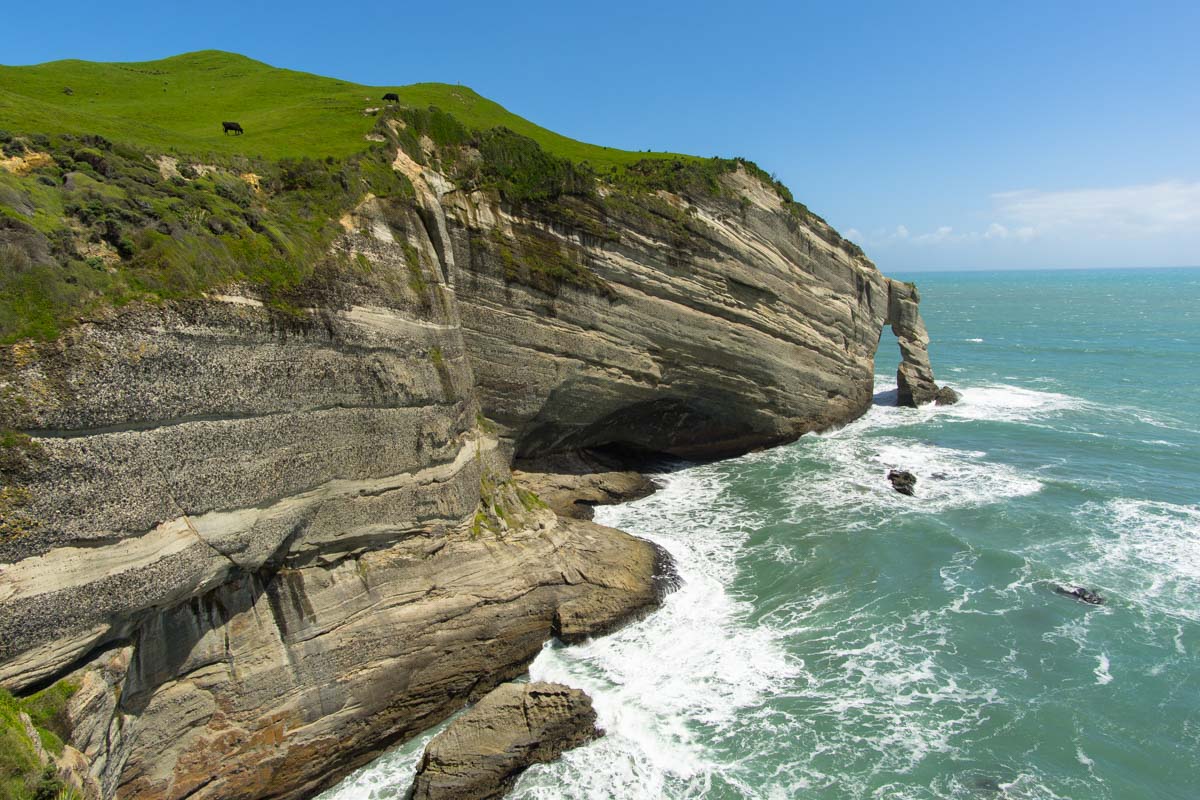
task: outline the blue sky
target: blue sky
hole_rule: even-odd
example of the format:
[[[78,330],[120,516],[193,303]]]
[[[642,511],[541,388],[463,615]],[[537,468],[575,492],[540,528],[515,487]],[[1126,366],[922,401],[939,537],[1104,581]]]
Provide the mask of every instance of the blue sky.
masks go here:
[[[144,60],[207,47],[235,51],[273,64],[374,84],[440,81],[465,84],[544,126],[580,139],[619,147],[747,156],[778,175],[800,199],[853,239],[885,270],[1198,265],[1200,253],[1200,2],[1074,2],[716,3],[696,2],[520,3],[260,3],[60,2],[22,6],[19,36],[5,36],[0,62],[17,65],[59,59]]]

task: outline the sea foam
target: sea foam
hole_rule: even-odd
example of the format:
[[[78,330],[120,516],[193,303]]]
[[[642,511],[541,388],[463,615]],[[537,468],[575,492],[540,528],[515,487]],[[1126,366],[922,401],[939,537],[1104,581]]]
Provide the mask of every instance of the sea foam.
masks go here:
[[[703,792],[718,775],[724,781],[736,780],[736,766],[715,756],[696,735],[699,727],[718,737],[736,725],[739,713],[786,687],[800,669],[777,642],[783,633],[771,626],[746,624],[749,604],[731,594],[728,587],[736,575],[735,558],[756,523],[753,511],[725,497],[723,478],[717,467],[699,467],[658,477],[664,488],[649,498],[622,506],[597,508],[596,521],[636,532],[668,549],[683,582],[655,614],[612,635],[567,648],[547,647],[530,668],[531,678],[560,681],[586,690],[593,698],[601,727],[608,733],[603,739],[567,754],[559,764],[531,770],[519,780],[513,798],[577,798],[684,797]]]
[[[1083,547],[1081,573],[1090,581],[1119,594],[1123,601],[1160,613],[1200,622],[1200,532],[1200,506],[1121,498],[1102,503],[1092,502],[1079,507],[1075,515],[1082,528],[1093,531]]]

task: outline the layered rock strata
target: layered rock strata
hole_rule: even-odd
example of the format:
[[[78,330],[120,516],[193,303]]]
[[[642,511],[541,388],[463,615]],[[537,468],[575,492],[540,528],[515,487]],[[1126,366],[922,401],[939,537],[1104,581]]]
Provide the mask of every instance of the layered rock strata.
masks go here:
[[[419,764],[410,795],[413,800],[491,800],[502,796],[521,772],[534,764],[552,761],[565,751],[581,745],[601,735],[590,698],[580,690],[553,683],[538,682],[525,684],[507,683],[497,687],[430,741]]]
[[[700,198],[663,192],[627,201],[569,199],[552,208],[513,208],[492,191],[465,190],[400,153],[395,164],[417,189],[414,202],[368,198],[347,218],[329,262],[280,304],[233,285],[202,299],[131,306],[94,315],[51,343],[20,343],[0,350],[0,429],[7,429],[0,467],[0,685],[21,693],[64,679],[81,688],[70,701],[71,745],[85,756],[105,798],[300,798],[335,780],[383,748],[432,725],[523,669],[551,635],[572,641],[605,631],[652,606],[665,586],[666,559],[649,544],[610,529],[558,516],[509,473],[514,455],[537,457],[595,448],[694,456],[745,452],[853,419],[871,404],[874,353],[885,319],[915,343],[925,334],[911,293],[893,314],[890,283],[859,252],[817,219],[786,206],[773,188],[741,169],[722,177],[721,191]],[[568,479],[528,476],[558,510],[585,517],[587,505],[647,490],[630,475]]]
[[[513,484],[507,470],[512,446],[481,425],[455,303],[421,219],[369,201],[359,209],[338,246],[368,259],[371,269],[339,274],[313,287],[303,315],[285,315],[239,292],[161,306],[133,306],[84,323],[55,343],[9,347],[2,365],[5,425],[32,435],[6,463],[5,533],[0,540],[0,682],[20,692],[63,677],[81,688],[69,705],[75,743],[88,759],[105,795],[135,798],[304,797],[398,738],[418,733],[501,681],[518,675],[551,635],[573,640],[602,632],[657,602],[654,573],[663,558],[651,545],[611,529],[559,518]],[[423,281],[395,279],[411,273],[405,249],[419,252]]]
[[[871,263],[816,218],[799,216],[770,188],[741,168],[722,177],[721,195],[693,198],[661,192],[635,204],[570,201],[571,223],[507,209],[484,196],[448,189],[441,197],[454,258],[462,276],[455,288],[462,305],[464,335],[485,413],[510,429],[520,456],[609,445],[689,457],[723,456],[777,443],[853,419],[869,408],[873,391],[873,358],[887,311],[887,283]],[[564,285],[549,293],[514,277],[512,259],[552,256],[595,277],[603,289]]]
[[[520,460],[514,466],[513,476],[518,482],[533,492],[557,514],[578,519],[592,519],[595,506],[619,503],[639,499],[653,493],[658,488],[654,482],[636,470],[623,469],[621,464],[585,451],[558,454],[533,460]]]

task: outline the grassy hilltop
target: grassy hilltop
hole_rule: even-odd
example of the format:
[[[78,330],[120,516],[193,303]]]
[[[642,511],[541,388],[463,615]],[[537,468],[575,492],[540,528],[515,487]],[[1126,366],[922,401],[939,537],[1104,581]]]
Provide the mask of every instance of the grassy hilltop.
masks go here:
[[[502,126],[537,142],[547,153],[601,167],[630,164],[649,157],[680,158],[675,154],[646,154],[591,145],[554,133],[516,115],[464,86],[430,83],[391,87],[373,87],[270,66],[240,55],[216,51],[199,51],[155,61],[131,63],[101,63],[71,60],[28,66],[0,66],[0,127],[13,131],[90,134],[167,153],[237,155],[262,158],[347,156],[365,150],[364,136],[373,129],[375,119],[364,109],[381,107],[383,93],[396,92],[404,105],[419,107],[435,106],[457,118],[465,127],[483,130]],[[243,137],[222,134],[221,121],[239,121],[248,133]]]
[[[253,288],[270,308],[289,314],[301,313],[304,282],[345,267],[330,250],[341,216],[369,193],[397,204],[415,202],[414,187],[390,165],[398,149],[449,176],[461,189],[491,191],[508,204],[614,242],[628,220],[663,226],[682,242],[697,232],[689,215],[656,196],[660,188],[694,197],[721,196],[734,211],[750,206],[746,198],[729,196],[719,176],[742,166],[773,187],[799,219],[816,220],[781,184],[747,160],[624,151],[574,141],[523,119],[464,87],[430,83],[396,87],[371,87],[270,66],[235,54],[202,51],[151,62],[115,63],[63,61],[25,67],[0,67],[0,345],[24,339],[51,339],[94,309],[126,303],[191,297],[223,284],[240,283]],[[501,253],[514,253],[509,278],[552,292],[563,282],[603,292],[606,285],[582,266],[508,243],[497,243]],[[221,122],[240,122],[245,135],[224,135]],[[399,94],[400,103],[383,103],[388,92]]]

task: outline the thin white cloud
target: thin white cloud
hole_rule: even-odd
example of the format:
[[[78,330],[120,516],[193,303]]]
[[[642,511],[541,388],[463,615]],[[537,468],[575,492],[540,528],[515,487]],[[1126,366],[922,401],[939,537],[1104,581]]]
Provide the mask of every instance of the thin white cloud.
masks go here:
[[[959,239],[961,239],[962,235],[954,235],[952,226],[941,226],[932,232],[919,235],[913,238],[914,242],[922,244],[938,244]]]
[[[993,222],[988,227],[982,235],[983,239],[991,240],[1002,239],[1015,239],[1024,241],[1033,238],[1036,234],[1036,229],[1031,226],[1023,226],[1015,228],[1011,228],[1002,224]]]
[[[1160,183],[1095,189],[1056,191],[1025,190],[993,194],[1000,215],[1038,233],[1060,229],[1087,229],[1112,238],[1131,236],[1151,236],[1171,232],[1200,230],[1200,182],[1168,181]]]
[[[982,231],[957,232],[952,226],[942,225],[927,233],[914,234],[904,225],[880,229],[867,236],[856,230],[850,237],[861,244],[883,245],[900,242],[923,246],[1002,241],[1025,242],[1044,236],[1087,234],[1091,239],[1137,240],[1179,233],[1200,234],[1200,182],[1173,180],[1158,183],[1104,188],[1051,191],[1031,190],[1001,192],[991,195],[999,221],[992,222]]]
[[[851,228],[846,231],[845,237],[863,246],[878,245],[890,242],[911,240],[911,233],[905,225],[900,224],[892,228],[877,228],[869,232],[864,232],[856,228]]]
[[[866,236],[856,229],[851,229],[846,236],[862,245],[883,245],[900,242],[918,246],[946,245],[983,240],[1003,240],[1027,241],[1037,235],[1037,231],[1031,226],[1010,227],[993,221],[982,233],[977,231],[956,232],[952,226],[944,225],[927,232],[914,235],[902,224],[893,229],[879,229]]]

